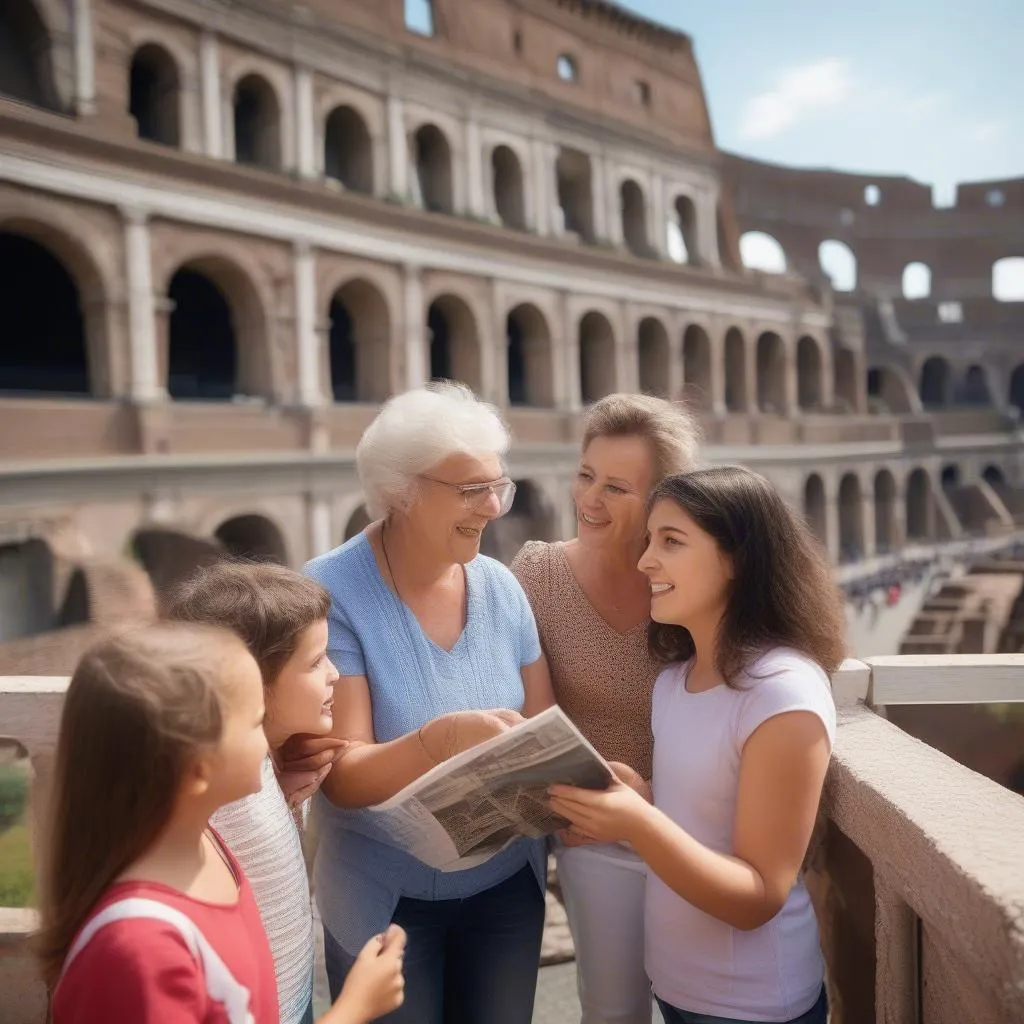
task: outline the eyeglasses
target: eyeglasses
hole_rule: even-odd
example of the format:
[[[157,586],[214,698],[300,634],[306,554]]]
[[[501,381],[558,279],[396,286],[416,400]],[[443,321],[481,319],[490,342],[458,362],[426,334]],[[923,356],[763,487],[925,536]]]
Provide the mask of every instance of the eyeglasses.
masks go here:
[[[516,484],[511,480],[506,478],[490,483],[455,484],[421,474],[421,479],[453,489],[459,494],[467,511],[477,511],[493,494],[498,500],[499,507],[498,516],[504,516],[511,508],[516,490]]]

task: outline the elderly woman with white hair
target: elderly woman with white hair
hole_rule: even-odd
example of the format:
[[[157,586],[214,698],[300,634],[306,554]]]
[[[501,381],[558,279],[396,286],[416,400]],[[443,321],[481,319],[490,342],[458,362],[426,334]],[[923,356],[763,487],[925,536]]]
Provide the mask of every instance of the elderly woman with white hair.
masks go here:
[[[544,919],[545,850],[541,841],[519,839],[481,865],[463,870],[438,872],[376,833],[364,808],[385,800],[441,762],[553,704],[549,677],[530,606],[519,583],[504,565],[479,553],[482,531],[510,509],[515,487],[501,464],[510,436],[495,411],[462,386],[444,383],[410,391],[390,399],[364,434],[355,454],[372,524],[342,546],[310,562],[305,571],[332,593],[328,653],[341,675],[335,689],[334,736],[348,743],[315,799],[320,836],[314,875],[325,940],[328,978],[333,998],[364,943],[394,922],[406,930],[406,1004],[382,1020],[423,1024],[530,1024]]]

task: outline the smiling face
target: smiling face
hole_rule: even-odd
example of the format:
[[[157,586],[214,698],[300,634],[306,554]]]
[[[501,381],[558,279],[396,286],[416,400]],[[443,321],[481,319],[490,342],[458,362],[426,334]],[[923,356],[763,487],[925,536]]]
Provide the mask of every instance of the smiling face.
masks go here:
[[[650,580],[652,592],[651,618],[657,622],[682,626],[689,629],[719,622],[725,614],[733,578],[733,563],[721,550],[715,540],[707,533],[673,500],[663,499],[655,503],[648,521],[649,543],[637,566]]]
[[[473,493],[473,486],[508,482],[497,454],[472,455],[467,453],[455,453],[444,459],[419,478],[417,500],[405,512],[420,541],[441,562],[468,563],[479,553],[482,534],[488,524],[503,513],[498,497],[492,492]]]
[[[620,546],[636,548],[643,540],[645,529],[645,502],[654,481],[654,467],[649,445],[640,436],[608,437],[601,436],[594,439],[583,452],[573,487],[573,497],[576,508],[579,544],[587,547]]]
[[[330,731],[333,723],[332,711],[334,696],[334,686],[339,674],[327,655],[328,625],[326,620],[319,620],[303,630],[297,638],[295,649],[267,689],[265,727],[269,744],[275,750],[295,734],[324,734]]]

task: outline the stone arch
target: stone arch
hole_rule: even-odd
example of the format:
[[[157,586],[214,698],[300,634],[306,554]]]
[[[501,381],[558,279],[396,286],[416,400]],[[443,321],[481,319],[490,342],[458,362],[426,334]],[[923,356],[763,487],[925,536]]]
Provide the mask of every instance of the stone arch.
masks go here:
[[[742,264],[746,269],[778,274],[787,272],[787,258],[782,245],[772,236],[764,232],[756,231],[749,231],[740,236],[739,245]]]
[[[965,371],[956,394],[956,401],[960,404],[978,406],[989,406],[993,404],[993,397],[989,385],[988,376],[984,367],[978,364],[972,364]]]
[[[233,94],[233,114],[235,161],[241,164],[272,170],[281,170],[283,166],[282,121],[282,103],[275,86],[259,72],[249,72],[241,76],[235,84]]]
[[[786,356],[784,344],[781,337],[776,332],[766,331],[759,336],[757,344],[757,383],[758,405],[761,412],[765,413],[784,414],[786,410]]]
[[[932,356],[924,361],[921,367],[920,374],[919,393],[922,404],[927,407],[942,407],[950,404],[952,395],[952,377],[949,363],[941,356]]]
[[[522,230],[526,228],[525,190],[523,170],[519,157],[509,145],[500,144],[494,147],[491,156],[494,201],[496,211],[501,222],[506,227]]]
[[[627,248],[636,256],[649,256],[650,250],[647,227],[647,205],[644,193],[640,185],[634,179],[628,178],[620,184],[620,202],[623,237]]]
[[[591,311],[582,316],[578,325],[581,397],[584,404],[592,403],[616,390],[615,337],[611,323],[602,313]]]
[[[427,323],[430,358],[430,378],[460,381],[477,393],[482,392],[482,367],[478,324],[471,307],[464,299],[452,294],[444,294],[435,299],[428,308]]]
[[[182,94],[180,69],[174,56],[163,46],[154,42],[145,42],[134,51],[129,70],[129,112],[134,119],[139,138],[173,147],[181,146],[181,108]]]
[[[997,490],[1005,485],[1006,481],[1004,472],[999,466],[989,464],[985,467],[982,473],[982,478],[992,487]]]
[[[578,236],[581,241],[592,245],[596,240],[593,181],[591,158],[587,153],[569,148],[561,148],[556,163],[557,198],[562,214],[564,231]]]
[[[350,105],[344,104],[333,108],[324,121],[324,173],[327,178],[340,182],[347,190],[368,195],[374,192],[374,150],[373,140],[366,121],[360,112]]]
[[[725,333],[725,404],[728,412],[747,412],[747,370],[746,343],[742,333],[737,327],[730,327]]]
[[[857,261],[854,252],[847,243],[832,239],[821,242],[818,249],[820,269],[830,280],[832,289],[837,292],[853,292],[857,286]]]
[[[288,565],[288,552],[283,533],[277,524],[267,517],[259,514],[243,514],[224,520],[213,534],[231,556],[260,561]]]
[[[886,554],[898,547],[896,507],[896,484],[892,473],[884,468],[875,473],[874,484],[875,543],[877,554]]]
[[[951,463],[942,467],[940,477],[941,485],[944,491],[959,487],[961,483],[961,474],[959,464]]]
[[[136,531],[130,541],[129,547],[133,558],[141,564],[159,598],[164,599],[182,583],[203,567],[224,559],[227,553],[219,540],[156,526],[147,526]]]
[[[0,305],[4,316],[3,342],[0,346],[0,392],[25,393],[56,393],[64,395],[89,395],[95,375],[90,356],[102,342],[102,338],[87,339],[87,326],[80,287],[60,254],[33,235],[47,236],[48,232],[12,231],[0,223]]]
[[[328,310],[329,331],[328,339],[331,391],[334,402],[383,402],[391,392],[391,316],[386,297],[374,283],[362,278],[354,278],[337,288],[331,298]]]
[[[0,643],[48,631],[56,627],[55,559],[50,545],[42,538],[34,538],[15,543],[0,544]]]
[[[810,529],[823,546],[827,549],[828,545],[828,534],[827,501],[824,483],[820,475],[813,473],[806,479],[804,487],[804,517]]]
[[[639,381],[640,391],[665,398],[669,398],[670,362],[670,342],[668,332],[663,323],[654,316],[643,317],[638,326],[638,343]]]
[[[860,478],[855,473],[847,473],[840,480],[838,499],[839,507],[840,561],[845,563],[858,561],[864,556],[864,511]]]
[[[168,282],[167,295],[171,308],[166,357],[168,392],[172,398],[215,400],[228,400],[237,395],[273,397],[274,385],[266,313],[257,288],[250,273],[232,258],[218,254],[203,254],[180,263]]]
[[[885,412],[896,414],[907,414],[921,411],[920,401],[913,384],[905,370],[901,367],[893,365],[882,365],[869,368],[867,379],[867,390],[869,398],[876,403],[881,403]]]
[[[916,300],[930,297],[931,291],[932,273],[928,265],[922,262],[911,262],[905,266],[902,274],[901,285],[903,297],[908,300]]]
[[[0,11],[0,95],[43,108],[60,111],[62,107],[57,87],[54,64],[54,39],[52,27],[47,24],[44,10],[31,0],[6,0]]]
[[[929,476],[923,468],[917,467],[909,474],[906,484],[906,525],[907,539],[919,541],[931,539],[933,532],[933,508]]]
[[[516,480],[516,491],[512,506],[506,515],[490,523],[484,532],[481,544],[481,552],[509,564],[526,541],[533,539],[551,541],[555,539],[555,515],[542,490],[534,481],[527,479]]]
[[[835,350],[833,369],[833,392],[835,405],[842,407],[845,412],[852,413],[858,411],[858,383],[857,360],[856,356],[852,349],[842,346]]]
[[[709,410],[713,405],[712,389],[712,351],[710,339],[706,330],[698,324],[691,324],[685,330],[683,340],[683,363],[684,399],[696,409]]]
[[[453,160],[451,146],[445,133],[436,124],[428,123],[420,126],[413,135],[413,146],[415,161],[415,180],[420,206],[429,211],[451,214],[455,212]]]
[[[823,406],[823,363],[821,350],[816,338],[806,335],[797,340],[797,388],[798,406],[803,410],[821,411]]]
[[[352,513],[347,520],[344,531],[343,541],[347,541],[363,531],[372,521],[370,516],[364,504],[360,504]]]
[[[1024,413],[1024,363],[1016,366],[1011,373],[1009,382],[1008,393],[1008,398],[1009,404],[1017,409],[1019,413]]]
[[[509,402],[514,405],[553,407],[555,403],[552,368],[553,354],[551,332],[544,314],[533,303],[521,303],[510,311],[506,320]]]
[[[692,265],[699,264],[699,254],[697,232],[697,217],[695,204],[690,196],[683,194],[676,196],[673,205],[673,217],[669,219],[667,230],[668,253],[676,262]]]

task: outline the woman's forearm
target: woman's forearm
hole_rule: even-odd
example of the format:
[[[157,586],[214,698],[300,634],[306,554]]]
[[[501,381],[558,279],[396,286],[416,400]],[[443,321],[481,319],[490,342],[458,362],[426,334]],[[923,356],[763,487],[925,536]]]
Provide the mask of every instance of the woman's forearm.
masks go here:
[[[438,763],[428,752],[417,731],[385,743],[354,743],[342,756],[322,784],[321,789],[331,802],[340,807],[351,808],[367,807],[389,799],[410,783],[419,778]]]
[[[661,811],[651,805],[630,839],[636,851],[659,878],[683,899],[698,909],[738,929],[749,930],[762,926],[779,912],[787,894],[772,894],[755,868],[742,859],[710,850],[678,826]]]

